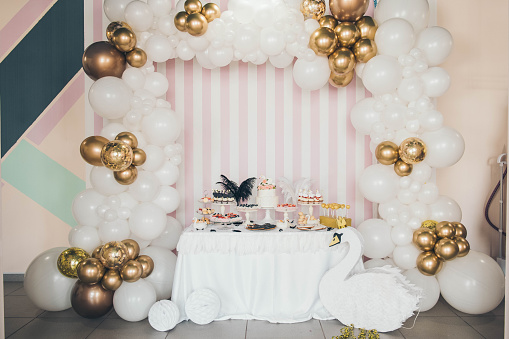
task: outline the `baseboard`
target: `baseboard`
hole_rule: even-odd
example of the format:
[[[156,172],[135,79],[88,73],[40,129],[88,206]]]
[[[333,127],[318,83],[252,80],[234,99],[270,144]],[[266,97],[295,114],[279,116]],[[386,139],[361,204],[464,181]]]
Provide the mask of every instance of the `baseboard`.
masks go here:
[[[4,273],[3,276],[3,281],[6,282],[23,282],[24,280],[24,274],[20,273],[16,274],[17,273]]]

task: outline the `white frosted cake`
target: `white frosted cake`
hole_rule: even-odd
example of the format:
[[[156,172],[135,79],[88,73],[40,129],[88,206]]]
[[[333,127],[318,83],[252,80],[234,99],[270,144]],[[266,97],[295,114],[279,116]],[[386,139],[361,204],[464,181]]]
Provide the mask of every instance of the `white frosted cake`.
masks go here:
[[[269,179],[262,176],[261,181],[257,188],[257,192],[256,203],[259,207],[264,208],[275,208],[278,204],[279,201],[276,195],[276,185]]]

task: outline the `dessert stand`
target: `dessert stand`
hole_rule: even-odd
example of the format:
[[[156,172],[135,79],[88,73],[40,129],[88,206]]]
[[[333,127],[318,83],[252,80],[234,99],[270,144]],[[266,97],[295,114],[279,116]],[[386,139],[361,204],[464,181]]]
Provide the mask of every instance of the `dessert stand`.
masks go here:
[[[250,213],[256,213],[259,209],[260,208],[248,207],[237,207],[237,211],[245,213],[245,225],[247,225],[251,224],[250,215]]]

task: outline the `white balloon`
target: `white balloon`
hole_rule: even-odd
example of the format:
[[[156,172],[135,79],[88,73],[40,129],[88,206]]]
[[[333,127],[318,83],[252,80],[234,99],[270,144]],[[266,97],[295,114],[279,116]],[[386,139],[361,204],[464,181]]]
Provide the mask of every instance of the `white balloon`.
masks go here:
[[[144,240],[153,240],[162,234],[166,226],[166,213],[162,208],[150,202],[145,202],[136,206],[131,210],[131,214],[129,220],[129,226],[133,234]]]
[[[233,49],[230,47],[225,47],[217,48],[209,45],[208,50],[208,56],[211,62],[211,63],[217,67],[223,67],[229,65],[233,58]]]
[[[144,164],[139,167],[147,171],[155,171],[159,169],[163,164],[165,160],[165,155],[163,150],[161,147],[153,145],[148,145],[143,148],[146,154],[146,160]]]
[[[201,52],[206,50],[210,44],[209,40],[203,36],[189,36],[187,39],[187,43],[192,50],[196,53],[197,52]]]
[[[392,199],[387,202],[379,204],[378,211],[380,215],[383,219],[387,219],[391,214],[398,214],[403,205],[402,204],[398,199]]]
[[[246,0],[235,0],[237,1],[232,1],[228,3],[228,9],[234,13],[235,19],[237,19],[239,23],[244,24],[248,23],[252,21],[254,17],[256,5],[250,1]]]
[[[126,131],[126,129],[124,125],[120,123],[115,122],[111,122],[104,126],[100,133],[100,136],[102,136],[109,140],[114,140],[116,136],[117,135],[121,132]]]
[[[179,207],[180,203],[180,196],[178,192],[174,187],[168,186],[161,186],[161,187],[157,195],[153,201],[153,203],[162,208],[166,213],[170,213],[175,211]]]
[[[425,29],[417,36],[416,47],[422,51],[429,66],[436,66],[444,62],[451,52],[453,47],[453,38],[449,31],[442,27],[434,26]]]
[[[128,4],[134,0],[105,0],[103,5],[103,9],[105,14],[109,20],[110,22],[117,21],[125,21],[125,14],[124,16],[125,9]]]
[[[432,67],[420,75],[424,85],[424,90],[425,94],[429,97],[438,97],[443,95],[449,89],[450,85],[450,77],[447,71],[440,67]]]
[[[421,163],[414,164],[413,167],[412,172],[408,177],[408,179],[417,181],[423,184],[430,179],[432,174],[432,170],[430,166],[424,162],[419,162]]]
[[[114,172],[106,167],[100,166],[94,166],[90,173],[90,181],[95,190],[100,193],[104,195],[111,195],[118,194],[125,191],[128,187],[126,185],[122,185],[117,182],[114,177]]]
[[[162,16],[157,20],[158,28],[159,31],[168,36],[176,34],[178,31],[174,23],[174,19],[176,12],[174,13],[173,14],[170,10],[170,14]]]
[[[352,124],[357,131],[357,132],[365,135],[369,134],[372,128],[375,123],[380,121],[380,112],[374,109],[375,104],[377,101],[375,98],[369,97],[361,100],[356,103],[353,107],[351,111],[350,117]]]
[[[159,180],[160,184],[163,185],[172,185],[176,183],[179,177],[179,172],[180,174],[179,168],[170,161],[165,161],[161,167],[157,170],[154,173]]]
[[[375,95],[391,93],[399,86],[402,80],[402,68],[396,58],[385,55],[377,55],[369,60],[363,70],[362,79],[365,87]]]
[[[284,36],[282,32],[277,30],[272,27],[266,27],[261,30],[260,35],[260,47],[261,51],[269,56],[281,54],[285,48],[285,41]]]
[[[150,201],[154,199],[158,193],[160,188],[160,184],[158,179],[153,172],[145,171],[139,171],[137,179],[129,187],[129,192],[136,200],[144,202]]]
[[[277,68],[285,68],[292,64],[294,57],[295,56],[289,55],[285,50],[278,55],[273,55],[269,56],[269,59],[272,65]]]
[[[99,79],[92,84],[89,91],[88,96],[90,104],[96,113],[101,116],[108,119],[113,119],[122,118],[130,109],[130,100],[132,93],[130,89],[122,79],[110,76],[106,76]]]
[[[393,253],[393,259],[397,266],[403,269],[411,269],[416,267],[416,262],[417,258],[421,251],[415,247],[412,243],[402,246],[395,246]]]
[[[151,240],[146,240],[142,239],[135,235],[136,234],[131,233],[128,238],[133,240],[137,242],[141,250],[149,246],[151,242]]]
[[[181,125],[174,111],[166,108],[155,108],[149,116],[145,116],[142,122],[142,132],[149,143],[159,146],[164,146],[170,143],[174,143],[178,137],[181,131]]]
[[[423,290],[422,297],[419,304],[419,308],[421,312],[427,311],[434,307],[438,301],[440,294],[440,287],[438,282],[435,276],[426,276],[420,273],[417,268],[413,268],[408,270],[403,273],[408,279],[411,283]]]
[[[401,18],[407,20],[413,27],[415,32],[419,32],[427,26],[429,15],[429,5],[427,0],[414,0],[410,1],[406,0],[384,0],[379,3],[374,12],[374,18],[379,25],[392,18]]]
[[[409,206],[412,216],[415,217],[421,221],[427,220],[430,218],[431,214],[430,208],[428,204],[425,203],[420,201],[416,201]]]
[[[435,203],[430,205],[431,213],[431,220],[457,222],[461,222],[462,216],[462,212],[460,206],[452,198],[445,196],[440,196]]]
[[[97,247],[102,244],[99,236],[98,231],[95,227],[83,225],[78,225],[73,228],[69,233],[68,237],[69,243],[71,247],[76,247],[81,248],[87,252],[90,253]]]
[[[74,198],[72,206],[72,211],[74,218],[79,225],[96,226],[102,219],[96,212],[97,207],[102,204],[106,197],[98,192],[94,189],[88,189],[81,192]]]
[[[112,241],[119,241],[128,238],[130,234],[130,230],[127,220],[117,219],[113,221],[103,221],[99,224],[98,229],[98,233],[100,238],[103,243],[106,243]]]
[[[311,19],[306,19],[304,22],[304,31],[310,35],[317,29],[321,26],[320,25],[318,21],[314,19],[310,18]]]
[[[375,164],[364,169],[359,178],[358,183],[358,187],[363,196],[367,199],[373,202],[382,203],[387,202],[396,197],[398,190],[399,182],[399,178],[391,166],[387,166],[380,164]]]
[[[139,251],[141,255],[147,255],[151,257],[154,262],[154,270],[145,280],[151,284],[155,289],[157,296],[157,300],[168,299],[171,295],[174,275],[177,257],[173,252],[165,248],[154,246],[150,246]]]
[[[464,140],[461,134],[452,128],[448,127],[444,127],[435,131],[426,132],[421,135],[421,138],[427,146],[427,153],[424,162],[432,167],[439,168],[448,167],[453,165],[460,160],[464,152],[465,146]]]
[[[148,38],[145,44],[145,48],[144,49],[149,59],[158,62],[164,62],[171,58],[175,57],[175,50],[172,46],[170,42],[164,35],[159,34],[155,34]]]
[[[360,224],[357,229],[360,232],[364,239],[364,256],[371,258],[384,258],[393,252],[395,246],[391,238],[391,233],[392,227],[383,220],[379,219],[368,219]]]
[[[245,25],[241,25],[236,35],[234,42],[234,47],[242,53],[247,54],[258,49],[260,41],[260,29],[256,26],[252,24]]]
[[[378,54],[392,56],[396,57],[407,54],[413,47],[415,40],[414,30],[411,24],[404,19],[398,18],[392,18],[380,24],[376,32],[375,38],[375,42],[378,50]]]
[[[124,192],[118,195],[121,201],[121,207],[127,208],[130,210],[134,208],[134,207],[138,205],[138,201],[127,192]]]
[[[392,140],[394,143],[398,145],[402,143],[403,141],[404,140],[411,137],[417,137],[419,136],[415,133],[412,133],[406,129],[399,129],[401,130],[396,130],[396,132]]]
[[[416,194],[412,192],[408,189],[400,189],[397,194],[398,199],[401,203],[406,204],[410,204],[416,201],[417,198]]]
[[[422,186],[420,191],[418,194],[418,200],[421,202],[425,204],[432,204],[436,202],[439,196],[439,190],[437,186],[433,183],[427,183],[423,185]]]
[[[460,257],[450,261],[445,262],[441,271],[436,275],[440,286],[442,296],[454,308],[462,312],[470,314],[481,314],[489,312],[496,308],[504,298],[505,288],[505,278],[503,272],[495,260],[483,253],[471,250],[465,257]]]
[[[151,246],[156,246],[172,250],[176,248],[178,241],[183,230],[182,225],[174,218],[170,216],[167,216],[166,228],[161,235],[150,243]]]
[[[145,81],[144,88],[150,92],[156,97],[160,97],[166,94],[169,86],[169,83],[167,79],[163,74],[157,72],[153,72],[146,75],[146,79]]]
[[[177,46],[176,50],[177,56],[181,59],[185,61],[191,60],[195,56],[195,52],[194,51],[188,44],[186,40],[181,40]]]
[[[125,11],[125,17],[126,21],[131,27],[135,31],[139,32],[148,31],[151,27],[153,22],[153,18],[154,14],[149,6],[146,2],[136,0],[131,2],[126,6]]]
[[[410,77],[402,80],[397,90],[398,95],[404,100],[409,102],[414,101],[421,97],[424,92],[425,87],[423,81],[418,77]]]
[[[129,67],[124,71],[122,75],[122,79],[133,91],[139,89],[143,88],[143,86],[145,82],[145,75],[141,69],[134,67]]]
[[[393,242],[396,246],[404,246],[412,243],[413,231],[411,228],[404,224],[399,224],[395,226],[394,226],[391,231],[391,238]]]
[[[294,65],[293,70],[293,74],[294,80],[298,86],[303,89],[313,91],[321,88],[327,84],[330,75],[330,71],[328,63],[328,59],[325,57],[317,57],[314,61],[309,61],[302,59],[297,59]]]
[[[122,121],[123,125],[128,129],[126,130],[139,130],[141,127],[141,123],[143,116],[142,111],[137,109],[136,110],[132,110],[127,113],[124,117]]]
[[[419,120],[421,127],[426,131],[434,131],[439,129],[443,127],[443,114],[436,110],[430,110],[425,112],[424,112],[420,115]]]
[[[386,127],[393,130],[397,130],[401,129],[405,127],[405,118],[407,110],[406,105],[391,103],[386,106],[381,115],[381,120]]]
[[[159,17],[167,15],[170,13],[172,2],[168,0],[147,0],[147,3],[156,17]]]
[[[23,286],[27,296],[37,308],[49,311],[62,311],[71,307],[71,292],[77,279],[72,279],[67,277],[60,273],[57,267],[57,260],[61,252],[65,250],[65,247],[56,247],[48,250],[40,254],[32,260],[25,273]]]
[[[130,283],[128,282],[123,282],[119,288],[115,292],[113,299],[113,304],[115,311],[119,317],[127,321],[134,322],[140,321],[147,318],[149,311],[153,304],[157,301],[156,296],[156,292],[153,286],[144,279],[139,279],[138,281]]]
[[[196,55],[196,58],[198,62],[203,68],[210,69],[216,68],[216,67],[210,60],[208,56],[208,47],[206,50],[202,52],[198,52]]]

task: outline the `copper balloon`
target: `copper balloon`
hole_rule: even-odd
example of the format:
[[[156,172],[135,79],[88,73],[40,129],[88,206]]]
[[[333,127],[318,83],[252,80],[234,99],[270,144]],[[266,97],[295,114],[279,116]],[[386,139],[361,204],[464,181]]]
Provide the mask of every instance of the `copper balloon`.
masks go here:
[[[97,247],[92,251],[91,256],[93,258],[99,259],[100,257],[100,252],[102,248],[102,245],[101,245]]]
[[[437,241],[437,237],[434,231],[427,228],[418,228],[413,232],[413,236],[412,241],[414,245],[422,251],[432,251]]]
[[[219,6],[216,4],[211,2],[204,5],[201,11],[201,12],[207,20],[209,22],[213,21],[215,19],[220,17],[221,13]]]
[[[99,259],[91,257],[84,260],[78,265],[77,270],[77,275],[80,281],[84,283],[91,284],[99,283],[103,277],[106,270],[102,264]]]
[[[400,145],[399,154],[400,152],[400,158],[407,163],[411,164],[415,164],[420,162],[424,160],[427,151],[426,146],[422,140],[418,138],[412,137],[404,140]]]
[[[147,156],[145,152],[141,149],[137,148],[135,149],[133,149],[133,160],[132,164],[135,166],[140,166],[144,164],[146,160]]]
[[[143,269],[143,274],[142,272],[141,278],[145,278],[149,276],[152,272],[154,268],[154,262],[150,256],[144,255],[140,255],[136,260],[142,265]]]
[[[376,31],[378,27],[378,25],[374,19],[370,16],[364,16],[355,23],[359,30],[361,35],[361,38],[368,38],[366,39],[374,40]]]
[[[383,141],[376,147],[375,151],[375,155],[377,159],[381,164],[386,165],[391,165],[397,162],[399,158],[399,146],[394,143],[390,141]]]
[[[83,70],[94,81],[100,78],[107,76],[121,77],[126,68],[126,59],[123,53],[116,49],[111,43],[104,41],[100,41],[92,44],[85,49],[82,59]]]
[[[128,251],[126,246],[122,242],[116,241],[112,241],[105,244],[102,248],[100,254],[100,260],[103,265],[107,268],[112,269],[118,269],[127,262],[128,258],[127,257],[127,253]]]
[[[338,38],[338,42],[340,46],[347,47],[351,47],[360,39],[361,35],[360,31],[355,23],[349,22],[340,22],[334,29],[335,32]]]
[[[352,80],[354,75],[354,71],[350,71],[352,72],[341,74],[331,72],[329,79],[329,84],[333,86],[334,87],[338,87],[338,88],[347,86]]]
[[[322,56],[327,56],[333,53],[337,46],[337,38],[334,32],[331,28],[325,27],[320,27],[314,31],[311,35],[309,39],[309,46],[317,55]]]
[[[413,165],[405,162],[400,159],[398,159],[396,163],[394,165],[394,170],[398,176],[402,177],[410,175],[413,169]]]
[[[130,260],[125,264],[123,265],[119,271],[121,278],[126,282],[135,282],[141,278],[143,271],[142,264],[135,260]]]
[[[441,270],[443,265],[443,261],[439,258],[431,251],[427,251],[419,254],[416,261],[417,267],[418,269],[423,275],[430,276],[437,274]]]
[[[137,40],[135,34],[130,30],[126,28],[118,28],[112,35],[111,41],[116,48],[120,51],[126,53],[131,51],[135,48]]]
[[[354,54],[356,58],[357,62],[366,63],[377,54],[377,50],[376,43],[372,40],[364,38],[361,38],[354,44],[353,49]]]
[[[125,131],[118,134],[117,135],[115,138],[115,140],[117,140],[121,141],[129,146],[134,149],[134,148],[138,147],[138,141],[136,137],[133,133]]]
[[[118,289],[121,285],[123,281],[118,271],[117,270],[113,270],[109,269],[111,270],[106,271],[101,282],[102,287],[106,289],[107,290],[114,291]]]
[[[320,18],[318,22],[319,22],[320,27],[325,27],[333,29],[337,26],[338,22],[333,16],[329,15],[325,15]]]
[[[122,142],[118,140],[114,140],[105,144],[102,149],[101,154],[101,160],[104,166],[114,171],[122,171],[128,168],[132,163],[133,155],[132,148]]]
[[[127,250],[127,256],[129,260],[133,260],[137,258],[139,256],[140,250],[139,244],[134,240],[132,239],[126,239],[121,242],[126,246]]]
[[[192,13],[194,14],[189,14],[186,20],[186,31],[190,34],[194,36],[200,36],[206,33],[208,26],[208,22],[204,15],[200,13]]]
[[[454,259],[458,254],[459,252],[459,247],[455,240],[446,238],[443,238],[438,241],[435,245],[434,251],[437,256],[441,259],[446,261]]]
[[[199,1],[201,0],[186,0],[184,4],[184,8],[185,10],[188,14],[192,14],[201,12],[202,8],[202,3]]]
[[[354,22],[358,20],[364,15],[368,8],[369,4],[369,0],[329,0],[329,7],[332,14],[337,20],[342,22],[347,21]]]
[[[458,251],[457,257],[461,257],[465,256],[469,253],[470,249],[470,247],[469,243],[465,238],[461,237],[454,237],[453,239],[455,240],[459,250]]]
[[[466,238],[467,236],[467,230],[465,226],[462,223],[458,222],[451,222],[455,229],[455,237],[459,237]]]
[[[177,13],[174,19],[174,23],[177,29],[182,32],[186,32],[186,24],[187,18],[189,14],[184,11]]]
[[[318,20],[324,15],[326,8],[325,0],[305,0],[301,2],[300,9],[305,19],[313,19]]]
[[[77,272],[77,268],[80,262],[90,257],[87,252],[80,248],[72,247],[62,251],[57,260],[57,267],[61,274],[67,277],[72,278],[78,278]]]
[[[113,33],[118,29],[121,28],[126,28],[130,30],[131,31],[133,31],[131,27],[126,22],[118,21],[114,21],[116,22],[112,22],[107,26],[106,31],[106,36],[109,41],[111,41]]]
[[[71,303],[73,310],[81,316],[87,318],[97,318],[107,314],[113,308],[113,291],[104,289],[100,284],[88,284],[78,280],[75,284],[71,292]]]
[[[436,228],[435,226],[436,233],[439,238],[452,238],[457,235],[456,234],[455,232],[455,228],[450,222],[444,221],[437,223]]]
[[[354,68],[356,63],[355,62],[355,57],[353,53],[349,49],[344,47],[340,47],[328,57],[329,67],[331,71],[335,73],[342,74],[351,72]]]
[[[134,164],[130,166],[130,167],[122,171],[117,171],[113,172],[115,180],[119,183],[123,185],[129,185],[131,184],[137,179],[138,171]]]
[[[144,66],[147,61],[147,55],[144,50],[143,50],[139,48],[134,48],[133,50],[126,54],[126,60],[127,62],[130,66],[139,68],[143,66]]]
[[[101,159],[101,152],[104,145],[110,141],[102,136],[91,136],[82,141],[80,148],[80,153],[83,159],[88,163],[94,166],[103,166]]]

